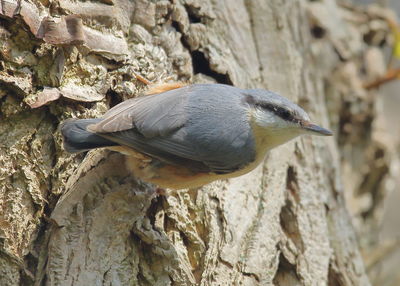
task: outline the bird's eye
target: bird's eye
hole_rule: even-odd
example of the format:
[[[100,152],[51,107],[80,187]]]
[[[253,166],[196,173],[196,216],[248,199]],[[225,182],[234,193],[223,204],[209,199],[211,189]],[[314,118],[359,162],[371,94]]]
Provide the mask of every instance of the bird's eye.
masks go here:
[[[263,103],[261,104],[257,104],[255,105],[259,106],[264,109],[268,110],[278,116],[284,120],[289,121],[294,121],[294,115],[288,110],[279,106],[274,105],[270,104]]]
[[[288,110],[284,109],[279,109],[278,112],[279,115],[282,119],[287,120],[291,119],[291,117],[292,117],[290,112]]]

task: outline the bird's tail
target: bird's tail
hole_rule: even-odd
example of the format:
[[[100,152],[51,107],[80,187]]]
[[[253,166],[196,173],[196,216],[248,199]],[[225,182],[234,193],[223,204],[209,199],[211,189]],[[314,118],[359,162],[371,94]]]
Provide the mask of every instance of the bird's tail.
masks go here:
[[[62,123],[60,127],[60,130],[63,137],[64,148],[67,152],[74,153],[86,151],[96,148],[114,146],[118,144],[102,137],[91,132],[87,131],[86,127],[91,124],[94,124],[100,121],[102,119],[69,119]]]

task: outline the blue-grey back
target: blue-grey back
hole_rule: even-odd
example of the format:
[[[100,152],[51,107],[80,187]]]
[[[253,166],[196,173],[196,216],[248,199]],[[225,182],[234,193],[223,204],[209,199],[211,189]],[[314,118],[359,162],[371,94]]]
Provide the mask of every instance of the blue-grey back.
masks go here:
[[[250,131],[248,108],[247,104],[244,100],[243,90],[233,87],[225,85],[194,85],[195,92],[189,94],[188,103],[186,106],[186,114],[188,114],[187,123],[185,127],[187,134],[186,140],[192,143],[197,153],[204,157],[208,157],[208,164],[212,165],[214,169],[220,169],[221,172],[234,169],[253,161],[255,157],[255,150],[254,141]]]
[[[115,107],[105,114],[101,122],[91,127],[90,130],[104,136],[108,139],[130,147],[166,162],[180,164],[184,162],[188,165],[199,166],[206,171],[221,173],[227,173],[235,171],[255,160],[255,149],[248,118],[248,104],[244,101],[243,90],[231,86],[212,84],[196,84],[158,94],[141,97],[126,101]]]

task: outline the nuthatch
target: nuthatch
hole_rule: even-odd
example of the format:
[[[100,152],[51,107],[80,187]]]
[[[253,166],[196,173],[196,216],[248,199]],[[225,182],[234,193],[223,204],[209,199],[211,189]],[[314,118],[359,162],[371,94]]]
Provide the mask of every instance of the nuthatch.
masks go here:
[[[195,84],[181,87],[173,85],[160,86],[150,92],[152,94],[126,100],[112,108],[100,118],[91,119],[69,120],[63,123],[61,130],[64,140],[64,148],[69,152],[79,152],[104,147],[129,155],[127,162],[134,176],[165,188],[177,189],[198,187],[216,180],[239,176],[247,173],[252,170],[262,161],[269,150],[302,134],[332,135],[331,131],[311,123],[307,113],[301,108],[287,99],[273,92],[260,89],[243,89],[221,84]]]

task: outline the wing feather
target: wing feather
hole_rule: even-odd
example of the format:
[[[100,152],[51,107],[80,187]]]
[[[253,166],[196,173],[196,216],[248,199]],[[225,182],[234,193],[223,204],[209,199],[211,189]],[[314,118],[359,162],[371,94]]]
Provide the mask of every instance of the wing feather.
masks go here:
[[[104,115],[99,123],[89,126],[87,130],[97,133],[109,133],[127,130],[133,128],[135,128],[146,137],[164,136],[169,133],[181,127],[186,121],[184,109],[187,99],[187,94],[190,90],[190,86],[172,90],[161,94],[156,94],[130,99],[121,103],[113,108]]]
[[[213,84],[209,85],[193,85],[168,91],[161,94],[150,95],[129,100],[118,105],[105,114],[99,123],[90,126],[90,130],[114,142],[134,149],[166,163],[186,166],[194,171],[225,173],[233,172],[254,160],[255,154],[254,140],[251,136],[247,110],[242,100],[241,89],[222,85]]]

